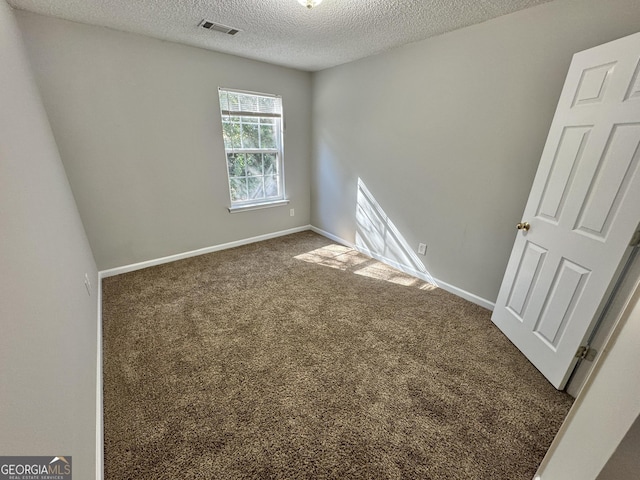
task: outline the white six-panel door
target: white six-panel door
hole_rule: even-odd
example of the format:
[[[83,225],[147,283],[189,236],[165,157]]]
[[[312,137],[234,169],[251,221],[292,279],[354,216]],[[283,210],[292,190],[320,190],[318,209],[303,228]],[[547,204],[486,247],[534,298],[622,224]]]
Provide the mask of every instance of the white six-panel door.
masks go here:
[[[594,323],[594,316],[622,258],[640,218],[640,33],[574,55],[542,155],[522,220],[531,227],[518,232],[493,315],[492,320],[547,378],[558,389],[563,389],[575,363],[575,354]]]

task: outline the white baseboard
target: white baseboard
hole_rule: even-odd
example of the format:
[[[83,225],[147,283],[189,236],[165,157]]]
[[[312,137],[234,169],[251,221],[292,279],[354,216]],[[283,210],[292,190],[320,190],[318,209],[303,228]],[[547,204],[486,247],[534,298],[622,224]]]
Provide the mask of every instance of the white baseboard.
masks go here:
[[[478,305],[493,311],[495,307],[495,303],[481,297],[465,290],[440,280],[394,260],[389,259],[366,248],[358,246],[335,235],[311,225],[310,229],[315,232],[341,244],[357,250],[362,253],[408,274],[427,282],[436,284],[436,286]]]
[[[102,275],[98,271],[97,302],[97,375],[96,398],[96,480],[103,480],[104,476],[104,434],[103,411],[103,370],[102,347]]]
[[[491,311],[493,311],[495,307],[495,302],[492,302],[484,298],[479,296],[460,288],[438,279],[434,279],[439,287],[447,291],[467,300]]]
[[[356,245],[331,233],[311,225],[307,225],[290,229],[248,238],[164,257],[105,270],[99,272],[100,279],[175,261],[244,245],[304,231],[311,230],[334,241],[359,251],[364,254],[427,282],[434,283],[439,287],[456,295],[490,310],[494,310],[495,304],[472,293],[431,276],[369,250]]]
[[[287,235],[312,229],[310,225],[303,226],[248,238],[226,243],[203,248],[137,263],[114,268],[100,271],[100,278],[105,278],[171,262],[236,247]]]
[[[345,240],[331,233],[311,225],[310,228],[312,231],[318,234],[330,239],[343,245],[351,248],[355,248],[355,245],[351,242]]]

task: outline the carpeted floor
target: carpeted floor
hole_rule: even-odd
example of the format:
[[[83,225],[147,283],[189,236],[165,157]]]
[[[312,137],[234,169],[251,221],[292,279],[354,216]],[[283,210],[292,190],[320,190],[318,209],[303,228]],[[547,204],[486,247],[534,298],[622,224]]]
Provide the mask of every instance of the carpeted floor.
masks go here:
[[[489,311],[394,270],[313,233],[301,233],[104,279],[103,285],[105,479],[453,479],[530,480],[573,401],[568,395],[556,391],[491,323]]]

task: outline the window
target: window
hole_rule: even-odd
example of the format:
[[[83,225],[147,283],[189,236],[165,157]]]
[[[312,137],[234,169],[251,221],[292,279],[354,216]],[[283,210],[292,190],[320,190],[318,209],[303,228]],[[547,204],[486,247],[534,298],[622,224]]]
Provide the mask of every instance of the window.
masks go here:
[[[219,95],[231,204],[230,211],[275,204],[285,202],[283,164],[282,113],[282,102],[279,96],[246,92],[219,88]]]

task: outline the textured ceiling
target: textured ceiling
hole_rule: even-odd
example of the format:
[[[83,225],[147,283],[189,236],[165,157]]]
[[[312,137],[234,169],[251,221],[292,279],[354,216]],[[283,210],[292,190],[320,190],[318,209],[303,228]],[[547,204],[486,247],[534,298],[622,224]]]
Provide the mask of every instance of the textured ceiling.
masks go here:
[[[9,4],[16,8],[88,24],[98,25],[223,52],[308,71],[315,71],[365,57],[391,48],[470,25],[546,2],[551,0],[324,0],[322,4],[310,10],[302,6],[295,0],[8,0]],[[202,18],[242,30],[234,36],[197,27]]]

